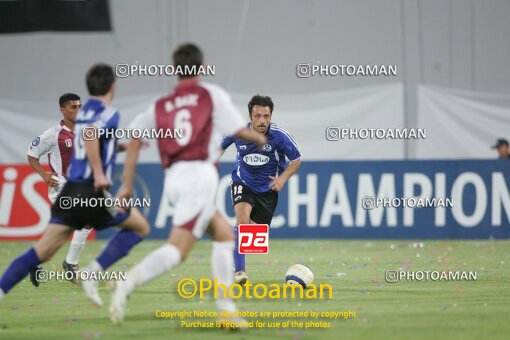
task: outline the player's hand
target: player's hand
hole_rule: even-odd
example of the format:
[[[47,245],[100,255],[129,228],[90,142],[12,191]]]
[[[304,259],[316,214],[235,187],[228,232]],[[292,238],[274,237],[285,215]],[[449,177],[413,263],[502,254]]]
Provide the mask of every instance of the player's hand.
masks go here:
[[[267,138],[263,135],[259,134],[259,138],[260,137],[257,142],[256,142],[259,147],[260,148],[264,147],[264,146],[267,142]]]
[[[104,174],[100,174],[102,175],[94,175],[94,188],[96,191],[104,189],[108,189],[110,186],[110,184]]]
[[[119,152],[123,152],[127,151],[127,150],[129,143],[119,143],[117,146],[117,151]],[[150,143],[149,142],[145,140],[141,140],[141,149],[146,149],[150,147]]]
[[[50,172],[45,172],[42,177],[43,177],[44,182],[50,187],[59,187],[59,181],[54,178],[53,177],[53,176],[57,176],[58,177],[56,173]]]
[[[281,190],[283,187],[285,183],[285,181],[282,177],[278,177],[270,176],[269,177],[272,181],[269,185],[269,186],[272,190],[277,192]]]
[[[121,199],[128,199],[132,197],[133,193],[133,189],[124,185],[119,189],[119,190],[116,195],[116,198]]]

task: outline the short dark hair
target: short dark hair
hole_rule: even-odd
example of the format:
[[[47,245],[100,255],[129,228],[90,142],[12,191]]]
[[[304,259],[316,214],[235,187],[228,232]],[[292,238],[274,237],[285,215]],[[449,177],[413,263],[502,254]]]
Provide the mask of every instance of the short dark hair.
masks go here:
[[[197,72],[199,68],[203,63],[203,55],[199,47],[191,43],[180,44],[174,51],[173,54],[173,63],[175,67],[181,67],[184,71],[186,68],[184,67],[190,68],[194,66]],[[187,75],[179,75],[180,78],[187,78],[195,76],[195,74],[191,74]]]
[[[59,97],[59,104],[61,108],[65,107],[65,106],[68,102],[73,101],[80,100],[80,97],[77,95],[73,93],[66,93]]]
[[[110,65],[100,63],[92,66],[88,71],[86,75],[86,83],[89,94],[93,96],[101,96],[107,94],[111,86],[115,81],[115,77],[113,69]]]
[[[268,96],[254,95],[256,96],[253,96],[248,104],[249,114],[251,118],[251,116],[253,107],[256,105],[264,107],[269,107],[271,113],[273,112],[274,104],[271,98]]]

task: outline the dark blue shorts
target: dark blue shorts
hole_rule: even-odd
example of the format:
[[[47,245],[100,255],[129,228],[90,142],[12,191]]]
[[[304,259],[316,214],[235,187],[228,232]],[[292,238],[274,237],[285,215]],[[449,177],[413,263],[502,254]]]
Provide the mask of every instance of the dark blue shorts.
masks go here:
[[[253,207],[250,216],[251,221],[260,224],[266,224],[270,225],[278,202],[278,192],[272,190],[258,194],[249,189],[249,187],[242,183],[232,181],[231,186],[232,202],[234,206],[239,203],[244,202],[249,204]]]
[[[104,204],[97,204],[100,202],[104,202],[105,196],[104,192],[95,190],[92,182],[72,182],[68,181],[65,185],[51,208],[51,216],[50,223],[64,224],[75,229],[81,229],[86,226],[90,226],[97,230],[103,229],[120,224],[128,218],[130,213],[129,209],[122,212],[115,211],[104,206]]]

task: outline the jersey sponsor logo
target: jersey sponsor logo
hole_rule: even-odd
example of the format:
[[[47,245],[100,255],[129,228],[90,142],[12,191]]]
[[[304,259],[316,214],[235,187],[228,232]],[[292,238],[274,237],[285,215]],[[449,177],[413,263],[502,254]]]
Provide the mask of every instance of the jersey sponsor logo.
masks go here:
[[[269,250],[269,225],[265,224],[241,224],[238,229],[238,233],[239,245],[238,252],[241,254],[267,254]]]
[[[270,144],[265,144],[262,150],[266,152],[271,152],[272,148]]]
[[[71,146],[72,148],[72,140],[70,139],[66,139],[65,141],[65,145],[70,148]]]
[[[246,164],[253,166],[260,166],[265,164],[269,162],[270,158],[267,156],[259,154],[249,154],[245,156],[244,155],[243,159]]]
[[[40,141],[40,137],[36,137],[33,141],[31,145],[34,146],[35,146],[39,145]]]
[[[241,150],[245,150],[246,149],[246,145],[241,145],[240,148]]]

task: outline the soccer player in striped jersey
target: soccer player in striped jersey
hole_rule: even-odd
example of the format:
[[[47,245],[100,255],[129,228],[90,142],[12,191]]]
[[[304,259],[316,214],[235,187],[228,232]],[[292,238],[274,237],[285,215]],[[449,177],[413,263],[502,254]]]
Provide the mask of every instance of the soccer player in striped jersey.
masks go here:
[[[74,126],[77,114],[81,107],[80,97],[72,93],[66,93],[59,98],[60,111],[64,117],[59,123],[48,129],[33,140],[27,152],[28,161],[31,166],[41,177],[48,186],[48,196],[52,205],[67,181],[67,171],[71,161],[74,149],[73,142],[75,138],[74,130]],[[92,230],[88,225],[82,229],[74,232],[70,247],[66,258],[62,264],[64,271],[76,272],[78,268],[79,257],[85,245],[87,239]],[[33,285],[39,287],[39,282],[36,276],[37,270],[41,270],[42,264],[30,270],[30,279]],[[51,171],[47,172],[43,169],[40,163],[40,158],[47,155]],[[117,151],[124,151],[126,145],[122,144],[117,144]],[[69,275],[65,277],[73,277]]]
[[[112,207],[85,203],[92,200],[102,201],[111,195],[108,190],[112,183],[111,176],[116,157],[117,147],[115,132],[119,125],[120,113],[111,105],[115,89],[115,76],[111,66],[103,64],[96,64],[87,72],[86,82],[90,97],[76,117],[75,128],[74,150],[66,182],[51,209],[51,219],[42,236],[33,247],[13,260],[0,278],[0,300],[36,266],[50,259],[67,240],[74,231],[89,226],[99,230],[113,226],[122,228],[110,240],[100,255],[85,268],[81,283],[87,297],[98,306],[103,304],[98,292],[97,272],[108,268],[124,256],[149,233],[151,227],[137,208]],[[101,134],[99,131],[109,131],[113,133]],[[73,201],[80,201],[74,205]]]
[[[278,201],[278,193],[283,187],[286,181],[297,171],[301,164],[301,153],[295,140],[288,132],[271,121],[274,104],[271,97],[256,95],[249,101],[248,108],[249,116],[251,121],[247,126],[253,130],[263,134],[267,137],[267,142],[261,149],[255,144],[241,140],[233,136],[226,136],[221,143],[223,151],[234,143],[237,150],[237,159],[235,168],[232,174],[231,190],[233,207],[235,212],[237,225],[253,223],[270,225]],[[235,226],[236,244],[234,248],[235,282],[243,285],[247,280],[245,261],[245,255],[238,252],[238,235],[237,228]],[[289,160],[289,165],[285,159]]]

